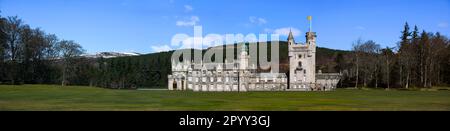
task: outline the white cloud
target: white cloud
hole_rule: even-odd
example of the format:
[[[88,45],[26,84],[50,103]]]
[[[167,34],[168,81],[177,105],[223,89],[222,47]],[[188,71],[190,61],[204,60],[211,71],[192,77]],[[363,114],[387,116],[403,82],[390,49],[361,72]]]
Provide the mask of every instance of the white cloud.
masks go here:
[[[438,27],[443,28],[447,28],[448,27],[448,23],[446,22],[442,22],[438,24]]]
[[[365,30],[366,28],[362,26],[355,26],[355,29],[360,30]]]
[[[288,36],[290,31],[292,31],[293,35],[295,36],[299,36],[301,32],[299,29],[291,27],[287,27],[283,28],[279,28],[274,30],[273,32],[274,34],[278,34],[284,36]]]
[[[266,19],[253,16],[251,16],[249,17],[250,23],[260,25],[266,24],[267,22],[267,20]]]
[[[265,28],[263,31],[263,33],[272,33],[273,31],[273,30],[269,28]]]
[[[198,16],[190,16],[192,17],[188,20],[181,20],[176,22],[176,25],[179,26],[193,26],[197,24],[200,20]]]
[[[203,37],[181,37],[181,36],[174,41],[173,40],[171,45],[173,49],[188,49],[192,48],[197,49],[205,49],[210,47],[214,47],[226,44],[238,43],[243,42],[259,42],[257,41],[265,42],[268,40],[266,39],[258,39],[258,36],[254,34],[250,34],[246,36],[242,34],[224,34],[226,35],[220,34],[209,34]]]
[[[154,46],[150,47],[152,48],[154,52],[161,52],[173,50],[172,49],[170,46],[166,45],[161,45],[163,46]]]
[[[193,7],[189,5],[184,5],[184,6],[186,12],[190,12],[193,11]]]
[[[198,49],[203,49],[216,46],[223,45],[225,40],[225,36],[217,34],[211,34],[201,38],[203,37],[189,37],[183,40],[179,49],[187,49],[191,48]]]
[[[183,41],[181,46],[180,49],[187,49],[191,48],[198,49],[203,49],[202,39],[203,40],[201,37],[190,37],[184,40]]]

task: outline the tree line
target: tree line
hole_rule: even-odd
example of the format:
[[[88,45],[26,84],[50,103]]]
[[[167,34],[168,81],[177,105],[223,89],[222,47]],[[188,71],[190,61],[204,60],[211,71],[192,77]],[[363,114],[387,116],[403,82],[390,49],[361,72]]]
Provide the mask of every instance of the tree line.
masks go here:
[[[8,84],[21,84],[28,83],[32,84],[39,83],[60,83],[65,86],[67,79],[69,79],[71,72],[75,68],[76,58],[85,52],[79,44],[71,40],[60,40],[55,34],[49,34],[38,28],[32,28],[21,19],[16,16],[2,17],[0,14],[0,82]]]
[[[39,28],[32,28],[21,19],[16,16],[2,17],[0,14],[0,84],[61,84],[62,86],[69,85],[84,85],[118,89],[144,87],[165,87],[167,79],[167,74],[170,74],[170,61],[172,52],[154,54],[131,57],[124,57],[105,59],[107,58],[90,58],[81,56],[86,52],[81,45],[72,40],[59,39],[55,34],[50,34],[45,32]]]
[[[360,39],[356,40],[353,45],[352,53],[345,55],[340,55],[335,58],[336,65],[336,70],[343,72],[344,76],[340,84],[346,87],[364,87],[403,88],[420,87],[418,88],[437,86],[448,86],[450,83],[450,53],[449,40],[446,36],[442,36],[439,32],[426,32],[425,30],[419,31],[418,27],[414,25],[414,30],[411,31],[408,23],[406,23],[400,37],[400,40],[396,47],[387,47],[383,48],[374,41],[370,40],[365,41]]]

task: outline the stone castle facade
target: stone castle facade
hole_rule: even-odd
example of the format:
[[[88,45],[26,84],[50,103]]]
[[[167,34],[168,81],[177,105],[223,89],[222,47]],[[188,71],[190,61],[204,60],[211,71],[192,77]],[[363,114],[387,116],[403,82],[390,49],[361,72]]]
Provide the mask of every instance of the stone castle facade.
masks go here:
[[[338,73],[321,73],[321,71],[316,73],[316,33],[310,31],[306,33],[306,40],[305,44],[295,43],[292,32],[291,31],[288,37],[289,55],[289,71],[288,76],[284,73],[261,73],[257,72],[255,65],[249,65],[249,55],[245,45],[240,49],[242,50],[237,60],[230,62],[226,61],[223,63],[195,63],[187,61],[183,63],[177,63],[173,62],[172,67],[172,74],[168,76],[168,89],[173,90],[211,91],[215,92],[230,91],[242,92],[251,91],[329,91],[335,89],[341,75]],[[223,67],[234,67],[231,69],[227,69]]]

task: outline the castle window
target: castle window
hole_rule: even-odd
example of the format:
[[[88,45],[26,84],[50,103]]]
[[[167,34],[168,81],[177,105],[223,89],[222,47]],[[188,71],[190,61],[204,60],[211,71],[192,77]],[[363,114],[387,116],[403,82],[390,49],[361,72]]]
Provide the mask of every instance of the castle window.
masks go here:
[[[303,70],[302,66],[302,62],[299,62],[297,68],[297,70]]]
[[[301,59],[302,57],[301,53],[299,56],[298,54],[298,58]]]

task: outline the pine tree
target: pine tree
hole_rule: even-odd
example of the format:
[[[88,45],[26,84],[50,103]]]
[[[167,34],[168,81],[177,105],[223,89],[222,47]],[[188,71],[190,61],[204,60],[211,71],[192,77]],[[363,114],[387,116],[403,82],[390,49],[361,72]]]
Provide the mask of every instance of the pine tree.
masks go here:
[[[410,66],[408,59],[410,57],[409,54],[410,50],[409,49],[410,45],[410,41],[409,37],[411,36],[411,32],[409,30],[409,24],[406,22],[404,26],[404,30],[400,33],[402,33],[400,45],[399,50],[399,62],[401,66],[400,67],[400,74],[399,72],[400,78],[400,84],[403,85],[403,77],[406,77],[406,82],[405,87],[408,88],[409,79],[410,73],[409,64]],[[405,75],[406,73],[406,76]]]
[[[421,49],[420,66],[421,79],[421,83],[420,83],[422,87],[430,87],[426,84],[428,83],[429,71],[430,67],[429,66],[430,60],[429,62],[430,54],[430,34],[429,34],[424,30],[423,29],[420,40]]]
[[[402,41],[401,40],[401,45],[403,48],[403,45],[408,44],[409,44],[409,37],[411,36],[411,32],[409,31],[410,29],[409,24],[406,22],[404,26],[404,30],[402,32],[402,36],[400,37]]]

